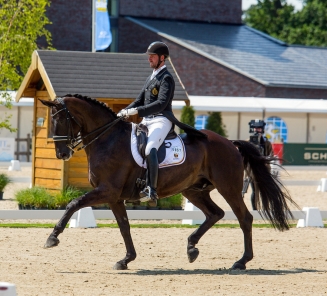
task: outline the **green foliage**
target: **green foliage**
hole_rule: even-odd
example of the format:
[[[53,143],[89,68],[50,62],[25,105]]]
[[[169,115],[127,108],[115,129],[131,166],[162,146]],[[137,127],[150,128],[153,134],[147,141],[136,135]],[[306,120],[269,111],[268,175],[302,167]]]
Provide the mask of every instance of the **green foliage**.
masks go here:
[[[193,107],[191,106],[185,106],[182,108],[181,121],[181,122],[189,125],[193,127],[194,127],[195,123],[195,112]],[[180,129],[180,133],[182,133],[185,131],[181,130]]]
[[[258,0],[258,5],[252,5],[245,13],[245,23],[250,26],[261,31],[290,44],[297,44],[315,46],[327,46],[327,0],[308,0],[304,1],[303,9],[299,11],[295,11],[293,6],[286,3],[286,0]]]
[[[227,133],[225,128],[226,128],[222,121],[221,113],[219,112],[209,112],[209,116],[207,120],[207,122],[205,128],[209,130],[213,131],[224,137],[227,137]]]
[[[46,208],[53,209],[54,207],[54,199],[52,195],[44,188],[40,187],[32,187],[34,188],[29,188],[18,191],[15,195],[16,201],[17,199],[18,204],[26,208]]]
[[[32,208],[39,209],[37,208],[54,209],[63,209],[74,199],[84,194],[85,192],[76,188],[69,186],[60,192],[54,195],[44,188],[35,186],[36,187],[21,190],[15,193],[15,197],[19,205],[25,208]]]
[[[3,191],[7,185],[11,183],[12,182],[10,178],[7,174],[3,173],[1,173],[0,176],[0,192],[4,192]]]
[[[181,193],[174,195],[173,196],[161,199],[159,199],[157,204],[158,206],[159,207],[163,209],[169,209],[178,208],[182,206],[183,201],[183,197]]]
[[[66,188],[59,193],[55,195],[54,200],[54,204],[55,208],[65,208],[72,200],[81,196],[86,193],[86,192],[71,186],[67,186]]]
[[[37,49],[37,39],[43,36],[51,46],[51,35],[49,31],[44,28],[50,22],[45,14],[47,5],[48,7],[51,0],[0,0],[0,63],[0,91],[2,91],[0,98],[0,104],[10,108],[10,95],[5,91],[18,89],[22,81],[23,77],[26,73],[31,62],[31,56],[33,51]],[[2,124],[0,121],[0,129],[4,128],[12,131],[7,116]]]

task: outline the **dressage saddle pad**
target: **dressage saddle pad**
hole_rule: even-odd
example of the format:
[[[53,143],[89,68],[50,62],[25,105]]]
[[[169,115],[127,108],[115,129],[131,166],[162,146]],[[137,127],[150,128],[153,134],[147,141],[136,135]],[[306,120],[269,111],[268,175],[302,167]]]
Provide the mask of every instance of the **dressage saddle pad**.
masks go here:
[[[159,150],[160,151],[158,157],[159,164],[159,168],[162,168],[181,164],[185,161],[186,155],[185,147],[183,141],[178,134],[174,139],[170,139],[170,137],[166,138]],[[140,153],[139,148],[137,144],[138,140],[136,134],[136,129],[137,125],[132,122],[131,143],[131,151],[134,159],[137,164],[141,167],[145,168],[147,167],[146,162]],[[164,149],[166,151],[161,151]]]

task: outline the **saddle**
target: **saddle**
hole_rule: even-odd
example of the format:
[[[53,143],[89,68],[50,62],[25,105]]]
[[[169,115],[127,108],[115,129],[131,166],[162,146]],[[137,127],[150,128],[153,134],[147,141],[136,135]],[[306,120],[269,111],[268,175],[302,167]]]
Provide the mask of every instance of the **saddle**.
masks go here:
[[[137,124],[136,126],[135,133],[137,140],[137,149],[140,154],[144,160],[146,158],[145,153],[145,149],[147,144],[148,136],[148,129],[145,125],[141,124]],[[158,163],[160,163],[165,160],[166,154],[166,148],[170,148],[169,144],[171,145],[171,143],[167,143],[166,144],[164,140],[162,144],[159,148],[157,152],[158,158]],[[171,140],[176,138],[177,136],[176,132],[174,130],[175,125],[173,124],[171,129],[165,139],[166,140]]]

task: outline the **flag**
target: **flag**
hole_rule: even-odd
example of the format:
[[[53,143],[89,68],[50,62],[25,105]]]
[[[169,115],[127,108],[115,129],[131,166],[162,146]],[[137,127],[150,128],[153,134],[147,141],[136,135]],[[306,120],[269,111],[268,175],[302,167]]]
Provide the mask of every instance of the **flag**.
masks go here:
[[[109,16],[107,8],[107,0],[92,0],[95,1],[95,43],[94,41],[95,46],[95,50],[103,50],[107,48],[111,44],[112,40],[112,35],[110,29],[110,25]]]

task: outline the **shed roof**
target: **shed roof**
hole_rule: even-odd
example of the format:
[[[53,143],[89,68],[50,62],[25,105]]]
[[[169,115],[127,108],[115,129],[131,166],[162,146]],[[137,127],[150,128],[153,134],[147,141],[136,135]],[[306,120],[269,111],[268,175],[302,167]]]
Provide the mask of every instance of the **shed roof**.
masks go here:
[[[95,98],[107,98],[126,99],[136,98],[143,86],[147,77],[151,74],[151,69],[147,61],[147,56],[143,54],[109,53],[78,52],[74,51],[60,51],[38,50],[33,53],[31,65],[17,93],[16,99],[17,101],[22,97],[34,97],[35,91],[39,86],[42,80],[50,95],[51,99],[65,95],[69,93],[74,94],[76,93]],[[176,84],[174,100],[179,100],[188,101],[188,96],[170,60],[166,60],[166,64],[168,69],[173,76]]]
[[[307,88],[327,88],[327,48],[322,48],[303,46],[291,46],[268,35],[244,25],[234,25],[211,23],[188,22],[152,19],[140,19],[129,17],[126,18],[151,31],[188,49],[225,66],[264,85],[271,86]]]

